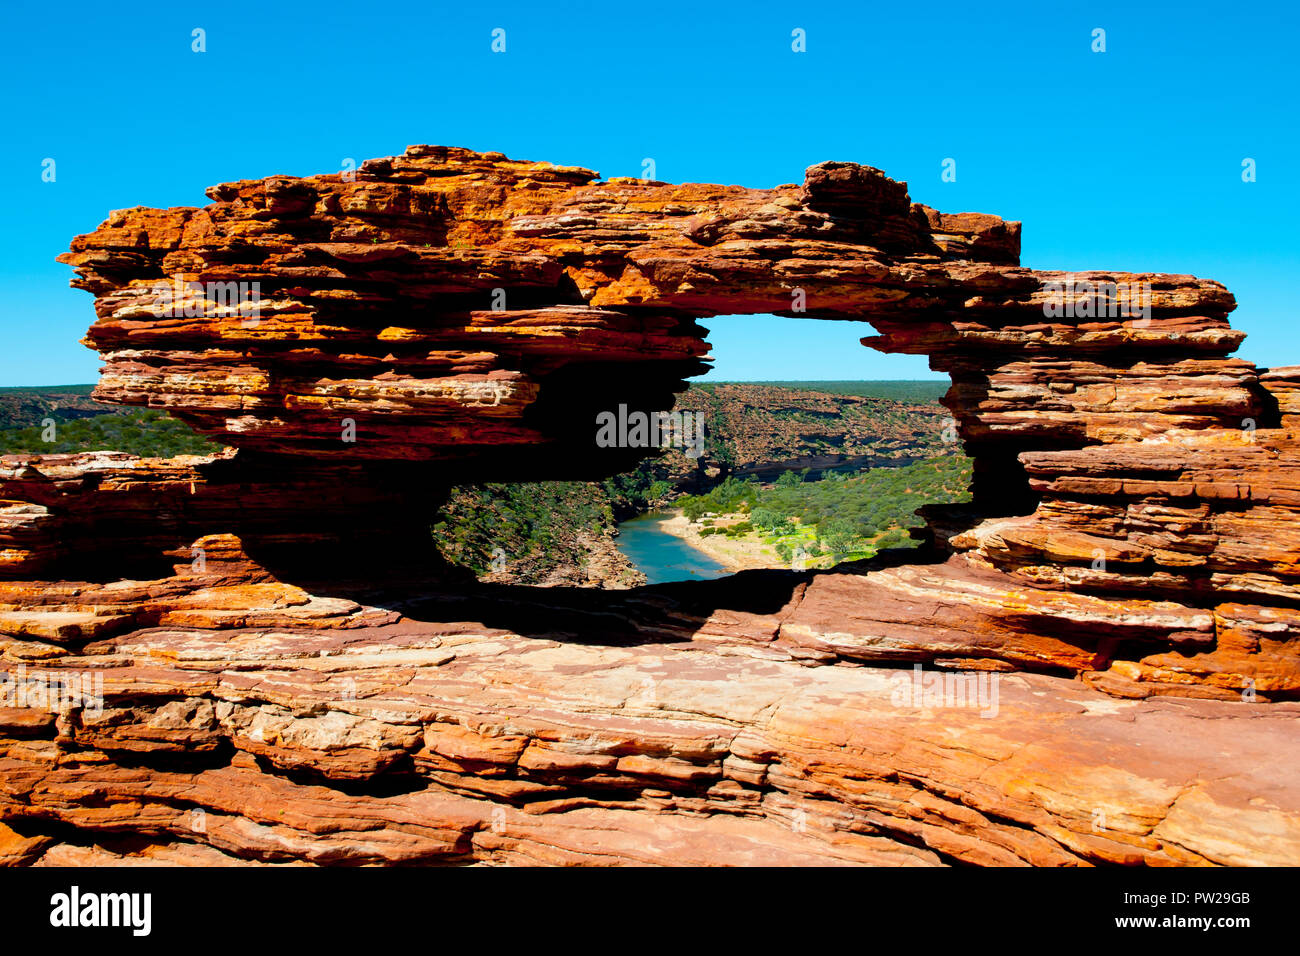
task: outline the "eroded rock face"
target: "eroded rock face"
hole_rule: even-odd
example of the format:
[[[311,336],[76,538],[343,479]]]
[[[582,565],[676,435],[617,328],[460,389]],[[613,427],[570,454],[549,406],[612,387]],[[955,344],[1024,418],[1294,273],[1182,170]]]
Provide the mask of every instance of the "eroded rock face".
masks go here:
[[[92,706],[34,694],[0,711],[0,859],[9,862],[839,862],[892,864],[1300,863],[1300,706],[1299,369],[1262,370],[1229,356],[1243,337],[1226,322],[1234,300],[1220,284],[1187,276],[1036,272],[1018,266],[1019,225],[979,214],[945,214],[911,203],[904,186],[865,166],[827,162],[775,190],[598,179],[593,172],[439,147],[417,147],[362,166],[355,179],[274,177],[213,187],[208,208],[121,211],[65,255],[97,302],[89,342],[106,356],[101,399],[162,407],[237,448],[217,458],[146,461],[115,455],[7,457],[0,468],[0,656],[11,679],[102,687]],[[923,354],[952,376],[953,433],[977,462],[973,503],[929,510],[928,550],[821,573],[749,572],[728,580],[599,595],[474,584],[435,566],[424,530],[441,486],[470,478],[599,477],[642,453],[595,447],[594,412],[619,406],[660,410],[705,353],[698,316],[768,311],[806,318],[869,318],[877,349]],[[188,283],[257,283],[259,311],[188,301]],[[1140,290],[1139,309],[1113,315],[1096,290]]]
[[[1224,319],[1235,303],[1221,285],[1189,277],[1086,273],[1060,297],[1073,314],[1087,299],[1081,283],[1102,280],[1150,286],[1149,318],[1046,321],[1042,307],[1065,276],[1018,267],[1019,224],[974,214],[945,215],[909,201],[905,186],[868,167],[833,162],[810,168],[803,183],[766,190],[620,179],[601,183],[591,171],[438,147],[412,147],[402,156],[363,163],[350,182],[340,175],[243,181],[212,187],[209,207],[120,211],[63,256],[96,298],[97,320],[86,339],[107,361],[97,394],[101,400],[158,406],[237,447],[320,458],[454,460],[479,466],[502,449],[520,477],[548,477],[558,454],[574,460],[569,470],[589,476],[599,456],[591,441],[593,413],[618,405],[665,409],[707,349],[695,317],[751,312],[872,320],[881,330],[880,349],[930,354],[936,367],[953,372],[965,439],[1067,440],[1136,436],[1178,425],[1239,424],[1258,400],[1251,365],[1222,358],[1242,339]],[[346,419],[356,422],[356,442],[340,440]],[[1109,359],[1119,348],[1129,356],[1119,368]],[[1167,422],[1145,421],[1157,409]]]
[[[363,468],[358,465],[302,462],[289,469],[271,459],[250,457],[228,449],[219,456],[144,459],[118,452],[0,456],[0,581],[57,575],[107,581],[165,575],[176,565],[229,564],[231,572],[256,578],[283,571],[326,577],[345,576],[358,570],[389,573],[399,567],[428,574],[442,569],[427,530],[442,498],[440,488],[385,468]],[[239,557],[233,561],[219,542],[232,536],[240,541]],[[205,540],[212,537],[219,545],[210,549]]]
[[[62,664],[102,669],[108,706],[99,714],[81,711],[34,726],[1,709],[0,812],[25,841],[13,852],[39,862],[147,860],[345,863],[567,863],[1007,865],[1294,863],[1300,856],[1297,704],[1247,705],[1237,702],[1116,700],[1071,680],[1037,675],[1001,675],[996,700],[969,707],[926,707],[924,696],[904,698],[916,677],[908,669],[812,666],[752,637],[619,637],[600,630],[601,609],[587,607],[585,641],[558,628],[541,635],[468,622],[436,624],[412,621],[344,628],[302,628],[291,608],[251,629],[174,624],[118,638],[93,658]],[[75,827],[76,844],[39,839],[57,824]],[[555,612],[520,604],[520,619]]]

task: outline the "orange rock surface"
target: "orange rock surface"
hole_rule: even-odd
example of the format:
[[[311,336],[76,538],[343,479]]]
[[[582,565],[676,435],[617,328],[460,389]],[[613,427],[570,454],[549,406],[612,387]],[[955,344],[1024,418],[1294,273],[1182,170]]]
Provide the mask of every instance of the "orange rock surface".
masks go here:
[[[776,189],[646,182],[441,147],[412,147],[402,156],[363,163],[356,176],[279,177],[214,186],[208,208],[119,211],[64,256],[97,304],[87,341],[105,355],[100,399],[163,408],[233,447],[217,458],[158,461],[113,454],[5,457],[0,466],[0,862],[53,865],[153,863],[769,863],[1123,865],[1300,864],[1300,534],[1300,368],[1259,369],[1230,355],[1244,336],[1226,321],[1235,301],[1220,284],[1184,275],[1037,272],[1018,266],[1019,223],[911,204],[905,186],[866,166],[826,162]],[[767,311],[808,319],[869,318],[876,349],[926,355],[954,380],[945,402],[977,475],[971,504],[928,509],[924,548],[825,573],[747,572],[730,579],[602,594],[478,585],[437,564],[426,531],[442,487],[466,479],[599,478],[645,453],[594,445],[596,411],[665,408],[707,351],[697,317]],[[1096,289],[1142,289],[1141,314],[1099,311]],[[256,288],[255,312],[231,298]]]

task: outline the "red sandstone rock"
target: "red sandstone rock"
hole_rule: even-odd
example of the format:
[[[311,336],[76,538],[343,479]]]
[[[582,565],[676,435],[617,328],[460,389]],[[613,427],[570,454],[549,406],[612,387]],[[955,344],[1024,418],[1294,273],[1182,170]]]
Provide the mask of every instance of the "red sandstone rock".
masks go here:
[[[1226,320],[1235,303],[1222,285],[1188,276],[1037,272],[1018,267],[1019,225],[976,213],[945,214],[910,202],[905,186],[868,167],[829,162],[774,190],[597,179],[593,172],[439,147],[411,147],[404,156],[364,163],[355,179],[274,177],[213,187],[209,208],[121,211],[65,255],[97,302],[89,342],[106,356],[101,399],[163,407],[239,449],[213,459],[143,460],[112,454],[8,457],[0,465],[0,654],[4,672],[61,686],[82,673],[99,680],[102,707],[48,700],[0,707],[0,862],[24,864],[519,862],[523,863],[1299,864],[1300,569],[1297,368],[1262,371],[1229,356],[1243,338]],[[694,317],[753,311],[873,321],[883,350],[925,354],[954,380],[946,401],[977,475],[971,504],[926,510],[931,549],[824,574],[747,573],[728,580],[600,595],[476,585],[435,566],[424,529],[441,485],[472,477],[598,476],[639,456],[593,448],[592,411],[618,405],[660,409],[706,350]],[[168,279],[261,284],[257,322],[227,306],[168,300],[152,287]],[[1142,316],[1099,314],[1084,282],[1149,286]],[[355,420],[358,441],[341,441],[342,419]],[[946,696],[913,695],[935,680]]]
[[[1074,280],[1149,283],[1151,320],[1043,318],[1048,286],[1067,275],[1021,269],[1017,263],[1019,225],[979,214],[947,215],[910,203],[905,186],[868,167],[834,162],[810,168],[802,185],[763,190],[618,179],[601,183],[591,171],[439,147],[413,147],[400,157],[368,161],[350,182],[338,175],[246,181],[214,187],[206,209],[122,210],[63,257],[97,298],[98,319],[87,338],[108,362],[96,396],[102,400],[159,406],[238,447],[303,455],[371,459],[476,459],[498,445],[530,450],[511,459],[515,471],[546,469],[538,454],[594,455],[588,427],[569,435],[569,416],[588,424],[597,409],[666,401],[707,350],[693,317],[732,311],[873,320],[884,350],[922,352],[954,375],[966,439],[1063,435],[1078,438],[1225,422],[1255,409],[1252,367],[1222,358],[1241,341],[1223,319],[1235,304],[1222,286],[1190,277],[1081,272]],[[220,291],[208,297],[186,290],[188,283],[257,283],[257,316],[241,314]],[[1153,365],[1097,363],[1096,353],[1120,348],[1151,356]],[[588,394],[574,393],[567,370],[580,370]],[[347,418],[357,422],[355,443],[340,438]],[[1171,384],[1187,395],[1176,407],[1167,402]],[[1087,298],[1071,287],[1062,304]]]
[[[207,634],[175,630],[122,637],[97,659],[111,703],[102,715],[70,714],[39,738],[5,743],[0,810],[18,831],[39,834],[45,822],[69,823],[95,842],[143,832],[156,842],[207,847],[250,861],[379,862],[487,860],[501,862],[811,862],[1045,864],[1295,862],[1300,856],[1293,704],[1119,701],[1063,678],[1000,674],[995,717],[976,707],[916,707],[896,697],[914,678],[907,670],[805,666],[792,658],[754,657],[735,644],[642,643],[620,648],[580,645],[475,626],[412,624],[405,630],[374,630],[340,652],[328,631],[232,634],[243,647],[236,658]],[[388,795],[361,796],[366,781]],[[231,756],[193,763],[204,752]],[[113,759],[129,751],[130,769]]]

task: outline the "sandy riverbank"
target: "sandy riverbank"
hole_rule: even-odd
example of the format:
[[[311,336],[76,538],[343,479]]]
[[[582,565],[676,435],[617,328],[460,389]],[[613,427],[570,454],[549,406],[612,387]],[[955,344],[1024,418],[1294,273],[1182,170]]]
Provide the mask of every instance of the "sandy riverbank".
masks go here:
[[[692,525],[679,509],[659,525],[665,531],[683,540],[692,547],[706,554],[730,571],[735,571],[758,568],[789,568],[788,564],[780,559],[774,548],[759,541],[725,537],[721,535],[699,535],[700,525]]]

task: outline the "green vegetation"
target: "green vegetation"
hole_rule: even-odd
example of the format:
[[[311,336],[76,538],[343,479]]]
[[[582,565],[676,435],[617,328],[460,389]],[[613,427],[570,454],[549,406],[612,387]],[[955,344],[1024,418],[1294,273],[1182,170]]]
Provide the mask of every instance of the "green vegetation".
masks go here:
[[[615,516],[620,520],[650,509],[654,504],[662,501],[674,491],[673,483],[667,479],[668,471],[664,462],[656,459],[648,459],[639,463],[636,469],[604,480],[600,485],[611,503]]]
[[[100,450],[119,451],[146,457],[173,457],[179,455],[208,455],[220,451],[221,446],[199,435],[183,423],[160,411],[145,409],[130,409],[119,412],[61,421],[51,413],[53,434],[40,424],[0,430],[0,453],[50,454]]]
[[[180,421],[159,410],[114,407],[96,402],[90,397],[94,385],[62,385],[34,387],[0,387],[0,453],[54,454],[87,451],[118,451],[145,457],[172,457],[185,454],[208,455],[220,451],[222,446],[199,435]]]
[[[0,430],[19,428],[40,424],[47,418],[62,421],[105,414],[115,411],[113,407],[96,402],[91,397],[93,385],[67,385],[43,387],[0,387]]]
[[[677,502],[683,509],[685,515],[692,523],[707,514],[725,514],[746,513],[750,511],[758,499],[760,487],[755,482],[728,477],[706,494],[698,496],[684,496]]]
[[[907,530],[924,524],[914,511],[925,504],[969,501],[971,462],[963,456],[926,459],[903,467],[869,469],[853,476],[832,472],[814,482],[788,471],[770,487],[729,477],[705,495],[684,497],[678,501],[689,521],[700,521],[707,516],[738,516],[729,524],[713,523],[700,529],[701,535],[722,534],[732,538],[755,533],[787,562],[799,546],[809,558],[828,552],[831,562],[866,557],[887,548],[916,546]]]
[[[491,571],[505,572],[521,583],[539,583],[558,570],[583,568],[587,565],[590,539],[608,534],[615,524],[609,498],[599,484],[580,482],[537,482],[533,483],[464,485],[452,488],[433,528],[434,539],[445,560],[483,575]]]
[[[61,395],[72,395],[89,397],[95,386],[91,384],[73,384],[71,385],[36,386],[0,386],[0,394],[7,395],[23,394],[42,395],[48,394]]]

